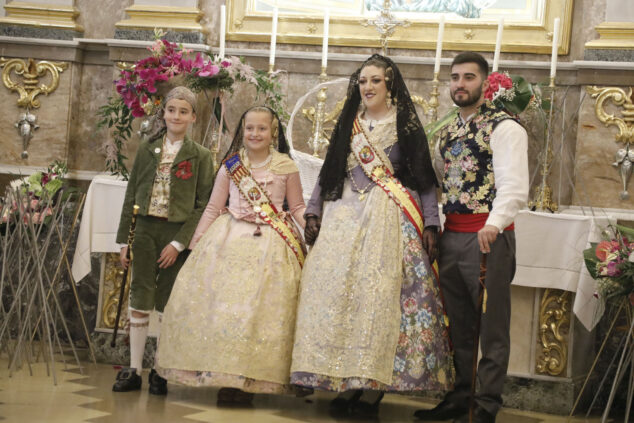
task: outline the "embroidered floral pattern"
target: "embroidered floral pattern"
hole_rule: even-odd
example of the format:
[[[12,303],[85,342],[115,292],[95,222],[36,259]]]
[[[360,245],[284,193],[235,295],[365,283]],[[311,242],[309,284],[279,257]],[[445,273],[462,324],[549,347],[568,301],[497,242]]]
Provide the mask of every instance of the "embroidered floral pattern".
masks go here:
[[[448,343],[448,328],[445,323],[444,311],[438,287],[431,274],[428,261],[415,227],[402,215],[403,269],[403,280],[400,297],[401,317],[398,342],[393,367],[392,384],[388,385],[366,378],[341,378],[305,372],[293,372],[291,378],[292,383],[303,386],[332,391],[344,391],[352,389],[368,389],[394,391],[448,390],[452,387],[455,375],[453,364],[453,356]]]
[[[441,199],[444,213],[459,213],[463,214],[486,213],[490,211],[495,195],[495,185],[492,162],[492,152],[490,146],[490,138],[495,125],[501,121],[510,118],[509,114],[497,109],[492,103],[488,102],[482,105],[477,115],[464,125],[458,115],[448,126],[443,136],[445,141],[441,147],[441,154],[444,159],[444,166],[443,191]]]

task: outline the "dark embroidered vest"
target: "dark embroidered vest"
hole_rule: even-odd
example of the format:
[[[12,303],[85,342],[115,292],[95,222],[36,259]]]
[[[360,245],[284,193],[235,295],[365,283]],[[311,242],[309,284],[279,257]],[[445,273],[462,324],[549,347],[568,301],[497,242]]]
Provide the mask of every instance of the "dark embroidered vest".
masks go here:
[[[506,119],[512,119],[510,115],[487,101],[479,109],[475,116],[463,125],[459,115],[446,127],[441,136],[440,153],[444,160],[444,172],[442,184],[442,201],[444,213],[474,214],[489,213],[496,193],[492,161],[492,151],[490,147],[490,136],[497,124]]]

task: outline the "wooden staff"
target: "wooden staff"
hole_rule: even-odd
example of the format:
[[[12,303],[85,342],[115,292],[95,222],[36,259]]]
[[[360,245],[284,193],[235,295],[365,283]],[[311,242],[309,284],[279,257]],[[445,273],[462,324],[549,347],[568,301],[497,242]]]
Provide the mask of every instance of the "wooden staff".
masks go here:
[[[135,234],[136,220],[139,208],[139,205],[133,205],[133,212],[130,226],[127,243],[126,259],[128,260],[128,266],[125,268],[123,273],[116,315],[113,334],[110,346],[114,348],[116,344],[116,338],[118,331],[124,297],[124,295],[128,277],[128,272],[130,268],[131,264],[130,260],[132,256],[131,251]]]
[[[469,423],[473,423],[475,404],[476,385],[477,377],[477,369],[479,348],[480,332],[481,318],[483,313],[486,313],[486,304],[487,298],[486,285],[487,259],[487,254],[481,254],[479,281],[480,286],[477,309],[476,326],[473,349],[472,362],[472,371],[471,390],[469,412]]]

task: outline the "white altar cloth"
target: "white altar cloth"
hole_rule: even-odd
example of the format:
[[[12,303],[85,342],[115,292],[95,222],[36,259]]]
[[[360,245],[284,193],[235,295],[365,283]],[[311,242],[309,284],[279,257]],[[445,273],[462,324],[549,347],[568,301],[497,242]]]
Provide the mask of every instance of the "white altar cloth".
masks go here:
[[[556,214],[525,211],[519,213],[515,220],[517,269],[513,284],[527,287],[560,289],[576,293],[573,307],[573,311],[586,329],[591,330],[602,315],[601,303],[594,295],[596,288],[596,282],[587,271],[583,257],[583,250],[589,247],[591,242],[601,241],[601,232],[610,223],[615,223],[615,219],[608,216],[585,216],[563,213]]]
[[[73,278],[78,282],[91,272],[91,252],[119,252],[120,248],[115,241],[121,211],[123,204],[127,182],[117,177],[108,175],[97,175],[93,179],[88,191],[82,216],[72,267]]]

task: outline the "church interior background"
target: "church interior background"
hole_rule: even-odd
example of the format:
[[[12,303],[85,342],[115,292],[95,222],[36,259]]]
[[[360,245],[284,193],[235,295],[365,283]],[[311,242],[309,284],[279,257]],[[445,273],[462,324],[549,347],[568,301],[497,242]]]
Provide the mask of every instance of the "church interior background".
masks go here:
[[[175,389],[166,400],[149,398],[145,393],[123,399],[110,393],[114,365],[126,365],[128,353],[123,333],[115,347],[110,347],[121,277],[114,240],[125,181],[110,174],[132,165],[145,117],[135,118],[124,142],[107,124],[98,125],[111,98],[116,98],[115,81],[137,61],[148,56],[157,34],[194,53],[239,57],[257,72],[258,83],[236,82],[219,97],[215,88],[198,95],[199,117],[192,130],[194,139],[201,140],[220,161],[231,139],[214,114],[222,104],[221,122],[233,129],[244,109],[274,93],[273,104],[283,113],[302,170],[302,184],[309,185],[324,153],[324,146],[345,95],[349,75],[371,54],[384,51],[397,63],[418,106],[424,125],[437,121],[454,107],[448,93],[450,59],[459,51],[481,51],[492,63],[499,44],[498,70],[523,77],[551,106],[544,115],[529,109],[520,116],[529,131],[530,208],[518,216],[517,272],[512,289],[512,351],[500,422],[564,421],[573,412],[577,421],[599,421],[607,409],[615,421],[623,421],[634,391],[634,355],[630,344],[632,308],[629,302],[602,305],[595,295],[595,282],[586,271],[582,253],[609,223],[634,227],[634,200],[631,177],[634,150],[634,3],[630,0],[484,0],[442,1],[420,0],[316,0],[311,3],[282,0],[32,0],[28,2],[0,0],[0,105],[0,193],[17,178],[31,176],[58,162],[67,166],[66,183],[75,190],[57,202],[64,206],[52,213],[48,231],[36,234],[27,251],[17,251],[17,245],[4,224],[0,242],[0,296],[0,421],[49,421],[206,421],[241,422],[334,421],[323,411],[328,397],[320,394],[306,399],[262,397],[249,410],[218,410],[213,404],[214,389]],[[423,398],[390,396],[380,415],[380,421],[410,421],[413,410],[439,397],[433,393]],[[35,291],[53,285],[57,296],[40,304],[45,310],[34,318],[23,320]],[[12,307],[14,298],[24,298],[24,305]],[[51,326],[58,333],[46,338]]]

